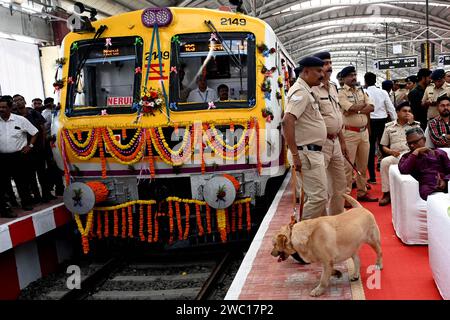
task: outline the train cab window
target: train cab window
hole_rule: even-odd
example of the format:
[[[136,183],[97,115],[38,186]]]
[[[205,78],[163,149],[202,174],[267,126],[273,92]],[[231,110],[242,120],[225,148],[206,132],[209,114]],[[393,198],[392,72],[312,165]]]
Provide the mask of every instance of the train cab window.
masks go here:
[[[78,41],[77,50],[73,50],[70,60],[69,73],[67,83],[67,95],[66,112],[67,116],[100,115],[105,108],[108,114],[120,114],[133,113],[132,106],[134,101],[138,100],[141,78],[141,74],[134,72],[136,68],[141,67],[142,61],[142,46],[135,45],[135,37],[123,37],[119,38],[111,38],[110,44],[105,45],[105,39],[88,40]]]
[[[177,73],[172,72],[170,76],[170,102],[176,102],[177,107],[174,111],[198,110],[211,108],[213,102],[215,108],[250,108],[249,100],[255,98],[255,46],[254,37],[249,37],[249,33],[240,33],[224,32],[213,39],[211,33],[177,35],[179,42],[173,42],[172,49],[171,65],[177,68]]]

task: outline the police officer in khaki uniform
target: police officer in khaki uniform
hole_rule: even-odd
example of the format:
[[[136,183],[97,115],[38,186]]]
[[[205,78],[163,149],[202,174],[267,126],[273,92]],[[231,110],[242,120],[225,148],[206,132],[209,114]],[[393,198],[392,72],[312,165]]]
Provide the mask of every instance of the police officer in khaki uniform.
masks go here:
[[[415,121],[408,101],[399,104],[396,108],[397,114],[397,120],[386,124],[380,144],[383,151],[387,156],[382,159],[380,172],[383,196],[379,203],[380,206],[384,206],[391,203],[389,181],[389,167],[393,164],[398,164],[402,154],[409,151],[406,138],[405,131],[413,127],[420,127],[420,122]]]
[[[395,102],[394,103],[394,107],[399,104],[405,101],[408,101],[408,95],[409,91],[410,90],[406,89],[406,84],[405,80],[398,80],[398,84],[399,88],[395,93],[395,99],[394,97]]]
[[[351,164],[355,164],[360,174],[356,176],[357,192],[357,197],[358,201],[375,202],[379,199],[370,197],[367,191],[367,171],[369,150],[370,146],[368,128],[368,116],[374,109],[374,103],[362,89],[356,87],[357,77],[355,67],[349,66],[341,70],[341,75],[344,79],[344,86],[339,91],[339,101],[344,117],[344,135],[347,148],[348,160],[346,164],[347,193],[350,194],[352,187],[352,168]]]
[[[336,215],[344,211],[344,200],[342,195],[346,190],[346,185],[345,166],[343,154],[346,154],[346,150],[345,139],[342,132],[343,126],[342,112],[341,112],[338,100],[338,93],[336,85],[330,81],[332,70],[332,64],[330,52],[321,52],[314,55],[324,61],[324,78],[321,84],[312,88],[312,90],[319,99],[319,103],[320,111],[325,122],[327,133],[327,138],[322,150],[324,154],[325,166],[327,168],[328,188],[328,193],[330,201],[328,213],[331,215]]]
[[[450,96],[450,88],[445,85],[445,71],[442,69],[437,69],[432,72],[431,76],[431,80],[433,80],[433,84],[432,84],[426,88],[424,95],[422,99],[422,107],[428,108],[427,115],[427,121],[439,115],[436,102],[439,97],[445,95]]]
[[[283,132],[289,149],[288,156],[290,162],[295,166],[297,177],[297,182],[301,180],[299,172],[302,171],[303,175],[303,179],[301,183],[304,189],[306,202],[304,207],[302,219],[309,219],[318,217],[326,214],[327,194],[327,181],[324,156],[322,150],[326,140],[327,134],[326,126],[319,109],[319,105],[318,100],[313,93],[311,87],[319,85],[323,79],[323,73],[322,68],[324,63],[321,59],[314,57],[306,57],[300,61],[300,75],[287,94],[287,103],[285,113],[283,120]]]

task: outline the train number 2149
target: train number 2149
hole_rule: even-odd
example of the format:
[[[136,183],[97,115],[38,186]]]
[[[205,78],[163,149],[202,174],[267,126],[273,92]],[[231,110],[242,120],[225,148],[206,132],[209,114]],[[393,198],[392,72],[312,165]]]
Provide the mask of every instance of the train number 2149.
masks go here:
[[[221,25],[235,25],[239,26],[239,25],[243,26],[246,25],[246,19],[242,18],[238,19],[238,18],[231,19],[233,18],[221,18]]]

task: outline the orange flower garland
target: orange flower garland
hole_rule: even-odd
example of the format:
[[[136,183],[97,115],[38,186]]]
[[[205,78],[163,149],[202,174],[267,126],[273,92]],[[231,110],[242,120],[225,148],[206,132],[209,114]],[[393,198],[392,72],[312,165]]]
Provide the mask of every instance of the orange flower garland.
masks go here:
[[[202,224],[200,208],[200,205],[198,204],[196,204],[196,217],[198,229],[198,234],[199,236],[203,236],[204,234],[204,230]]]
[[[155,177],[155,172],[154,159],[153,155],[151,138],[150,134],[146,129],[145,133],[147,149],[149,160],[149,168],[152,179],[153,178]]]
[[[141,241],[145,241],[145,237],[143,232],[144,224],[144,209],[142,204],[140,205],[139,206],[139,236]]]
[[[189,234],[190,220],[190,208],[188,203],[185,203],[185,213],[186,215],[184,236],[184,240],[187,240]]]
[[[76,133],[78,141],[81,141],[82,139],[82,134],[81,130],[77,130]]]
[[[124,238],[126,237],[126,209],[124,206],[122,209],[122,230],[121,237]]]
[[[123,139],[127,139],[127,135],[126,128],[122,128],[122,136],[121,134],[122,138]]]
[[[101,165],[102,171],[102,178],[104,178],[105,179],[107,177],[106,172],[106,160],[104,152],[103,143],[103,141],[101,137],[100,137],[98,139],[98,146],[100,154]],[[102,132],[103,132],[103,128],[99,128],[98,133],[98,135],[101,136]]]
[[[236,214],[235,205],[233,204],[231,205],[232,209],[231,226],[231,231],[234,232],[236,231]]]
[[[154,232],[155,230],[154,235],[155,233],[153,241],[156,242],[158,241],[159,231],[159,226],[158,219],[159,213],[156,213],[155,216],[154,230]]]
[[[133,238],[133,218],[132,214],[133,212],[131,204],[129,207],[128,205],[128,236],[129,238]]]
[[[104,211],[104,226],[105,224],[104,231],[104,237],[109,237],[109,213],[108,211]]]
[[[152,220],[152,211],[151,206],[149,203],[147,206],[147,228],[148,236],[147,240],[150,244],[152,242],[153,238]]]
[[[177,223],[178,231],[178,240],[182,240],[183,236],[182,225],[181,219],[180,204],[178,201],[175,201],[175,206]],[[169,210],[173,209],[172,208],[172,201],[169,201],[169,206],[170,206]]]
[[[118,212],[116,208],[114,211],[114,219],[113,217],[114,221],[114,231],[113,236],[116,237],[118,236]]]
[[[222,242],[226,242],[227,238],[226,225],[226,221],[225,210],[223,209],[217,209],[216,212],[217,222],[217,226]]]
[[[236,191],[238,191],[240,187],[240,183],[239,182],[234,176],[227,174],[223,174],[223,177],[227,178],[229,180],[233,183],[234,186]]]
[[[105,184],[99,181],[92,181],[84,183],[90,187],[94,193],[95,197],[95,203],[100,203],[106,201],[108,197],[109,193],[109,191]]]
[[[79,215],[75,213],[75,220],[82,239],[82,243],[83,253],[86,254],[89,252],[89,242],[88,235],[93,226],[93,211],[90,211],[87,216],[86,226],[84,229]]]
[[[207,229],[207,233],[210,234],[211,234],[211,220],[210,209],[209,205],[206,204],[206,213]]]
[[[242,226],[243,210],[242,203],[239,203],[238,206],[238,230],[242,230]]]
[[[230,213],[228,208],[226,209],[225,210],[226,226],[226,232],[229,233],[230,233],[231,229],[230,231],[230,222],[229,215]]]
[[[141,135],[140,130],[137,131],[135,136],[132,139],[130,143],[132,149],[134,148],[133,152],[126,155],[120,152],[125,150],[118,151],[117,148],[124,148],[124,146],[117,144],[112,136],[112,130],[109,134],[108,129],[104,128],[100,128],[103,138],[106,147],[112,157],[120,163],[129,165],[134,163],[138,161],[142,158],[143,154],[143,150],[145,139]],[[138,144],[134,143],[135,139],[139,139]]]
[[[172,244],[173,242],[173,232],[174,228],[173,221],[173,210],[172,206],[171,201],[168,202],[169,208],[169,234],[170,232],[169,244]]]
[[[247,231],[250,231],[251,229],[251,221],[250,206],[250,202],[246,202],[246,213],[247,227]]]

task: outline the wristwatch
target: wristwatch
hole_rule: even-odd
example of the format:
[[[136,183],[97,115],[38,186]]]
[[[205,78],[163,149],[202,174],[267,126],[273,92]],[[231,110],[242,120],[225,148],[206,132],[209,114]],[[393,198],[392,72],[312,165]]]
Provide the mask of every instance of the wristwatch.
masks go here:
[[[34,146],[34,145],[30,143],[28,146],[28,147],[33,148]]]

